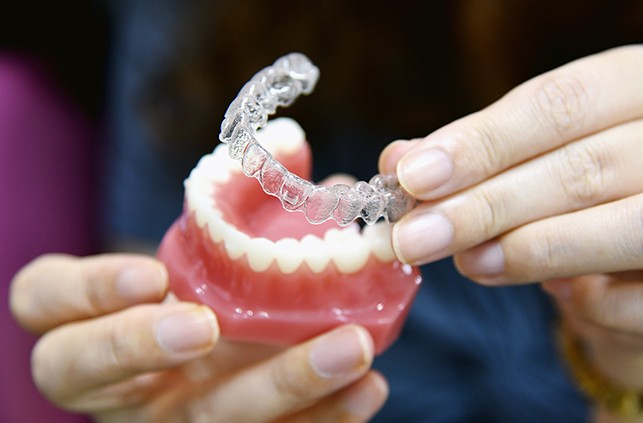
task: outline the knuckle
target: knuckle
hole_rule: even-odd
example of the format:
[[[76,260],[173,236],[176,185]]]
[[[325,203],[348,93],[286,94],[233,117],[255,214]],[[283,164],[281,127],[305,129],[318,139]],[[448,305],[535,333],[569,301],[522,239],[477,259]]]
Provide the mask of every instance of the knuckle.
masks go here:
[[[536,87],[534,96],[536,111],[544,117],[546,126],[551,127],[558,135],[567,134],[584,125],[588,116],[588,109],[591,105],[589,84],[576,74],[567,73],[556,71],[542,77]]]
[[[86,304],[81,304],[81,307],[85,308],[84,312],[90,315],[97,314],[102,314],[110,310],[106,303],[110,298],[107,291],[106,281],[102,280],[94,280],[91,278],[84,278],[82,286],[84,291],[84,295],[83,302]]]
[[[573,208],[579,208],[605,197],[607,191],[605,174],[606,170],[605,159],[594,145],[585,142],[583,145],[572,144],[562,148],[560,157],[561,163],[561,167],[559,173],[561,180],[561,186],[566,196],[566,200]]]
[[[460,223],[474,222],[475,228],[462,228],[461,233],[466,234],[478,234],[478,241],[492,238],[503,232],[507,224],[507,208],[501,198],[491,190],[480,188],[473,193],[474,202],[474,206],[468,208],[478,215],[473,218],[464,220]]]
[[[472,163],[474,169],[480,169],[483,175],[492,175],[507,167],[510,160],[506,146],[505,137],[499,126],[491,119],[484,119],[480,113],[474,125],[465,132],[460,134],[462,139],[466,140],[467,144],[472,144],[479,147],[477,149],[477,154],[467,157]]]
[[[605,207],[599,220],[607,226],[606,232],[615,234],[607,237],[601,245],[596,245],[594,250],[598,253],[595,260],[600,264],[594,271],[603,273],[631,271],[643,269],[643,193],[612,203],[613,207]]]
[[[291,404],[295,404],[308,399],[314,394],[316,385],[316,378],[312,371],[306,366],[297,366],[298,361],[283,359],[277,362],[272,368],[271,373],[271,379],[276,394],[280,401]]]
[[[106,326],[106,345],[104,351],[106,353],[104,371],[109,372],[117,369],[126,371],[132,369],[133,364],[132,349],[128,340],[127,333],[127,329],[122,326],[117,319],[109,319],[105,322]]]
[[[559,233],[555,231],[544,230],[531,234],[532,238],[531,242],[525,243],[522,247],[528,251],[520,252],[521,256],[528,257],[528,260],[522,261],[520,270],[524,277],[531,279],[537,278],[542,279],[548,279],[557,275],[557,271],[561,268],[562,261],[564,257],[568,257],[566,250],[567,246],[562,240]]]

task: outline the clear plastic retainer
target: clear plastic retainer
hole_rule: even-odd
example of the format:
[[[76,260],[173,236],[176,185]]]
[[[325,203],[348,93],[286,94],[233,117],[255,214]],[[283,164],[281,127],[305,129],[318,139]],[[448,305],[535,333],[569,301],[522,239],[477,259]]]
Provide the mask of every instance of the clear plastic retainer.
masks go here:
[[[266,125],[269,114],[274,114],[278,106],[286,107],[292,104],[300,94],[311,94],[319,77],[319,69],[301,53],[292,53],[278,59],[274,64],[258,72],[250,81],[245,84],[227,110],[221,126],[220,140],[228,145],[230,157],[241,162],[244,174],[257,179],[265,192],[280,199],[285,210],[303,212],[310,223],[317,224],[332,219],[344,227],[360,217],[368,224],[373,224],[381,218],[390,223],[394,223],[415,206],[416,201],[402,189],[394,175],[376,175],[368,183],[360,181],[351,186],[340,184],[329,186],[315,185],[291,173],[260,145],[256,138],[256,130]]]

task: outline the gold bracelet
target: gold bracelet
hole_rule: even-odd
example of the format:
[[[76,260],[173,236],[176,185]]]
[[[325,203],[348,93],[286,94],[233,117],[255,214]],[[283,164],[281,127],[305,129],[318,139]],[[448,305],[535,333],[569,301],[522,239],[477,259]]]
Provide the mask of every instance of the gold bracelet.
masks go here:
[[[578,386],[588,397],[614,415],[626,419],[630,419],[643,416],[643,392],[618,386],[611,381],[592,365],[588,359],[583,343],[563,324],[559,331],[559,341],[562,352],[572,375]]]

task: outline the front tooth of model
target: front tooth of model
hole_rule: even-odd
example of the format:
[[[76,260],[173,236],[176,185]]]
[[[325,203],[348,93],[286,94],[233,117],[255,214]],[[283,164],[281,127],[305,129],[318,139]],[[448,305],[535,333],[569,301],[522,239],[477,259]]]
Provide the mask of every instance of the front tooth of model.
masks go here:
[[[328,245],[320,238],[314,235],[310,234],[303,237],[300,241],[300,247],[306,263],[312,272],[317,273],[323,272],[327,267],[331,259],[331,251]]]
[[[286,274],[290,274],[296,271],[300,267],[303,262],[304,257],[302,249],[299,241],[293,238],[284,238],[275,242],[275,255],[278,266],[282,273]]]
[[[223,229],[223,237],[227,255],[233,260],[240,258],[248,249],[248,245],[251,240],[248,235],[238,230],[232,225],[228,224],[224,224]]]
[[[262,272],[266,270],[275,259],[275,252],[276,248],[274,242],[266,238],[261,237],[259,238],[253,238],[248,242],[246,251],[248,263],[251,269],[256,272]]]
[[[214,177],[216,174],[216,179],[213,179],[213,182],[218,183],[222,185],[227,183],[230,179],[233,173],[241,172],[241,163],[230,158],[228,154],[229,148],[227,145],[220,145],[215,149],[214,160],[208,166]],[[220,147],[221,151],[220,152],[216,151]]]
[[[232,174],[240,169],[240,164],[228,157],[228,146],[224,144],[219,144],[214,150],[212,154],[207,155],[202,158],[192,172],[189,179],[191,180],[195,179],[210,184],[214,183],[220,185],[224,185],[229,181]]]
[[[211,201],[209,203],[210,196],[205,196],[201,194],[196,190],[193,190],[198,192],[192,196],[191,200],[188,200],[195,215],[196,220],[198,228],[204,228],[208,223],[210,219],[209,212],[212,207]]]
[[[210,238],[213,242],[218,243],[222,241],[224,236],[225,228],[227,224],[223,219],[218,211],[209,213],[209,215],[207,223],[207,227]]]
[[[362,233],[365,240],[369,245],[374,255],[382,262],[390,262],[394,260],[395,256],[391,241],[391,226],[383,222],[372,225],[368,225],[363,228]]]
[[[348,274],[356,272],[363,268],[368,260],[371,252],[369,247],[365,240],[355,231],[351,229],[337,230],[339,229],[332,229],[326,232],[324,239],[331,251],[331,256],[341,274],[342,273]]]
[[[213,185],[208,179],[199,174],[199,170],[197,169],[192,171],[191,177],[184,182],[187,203],[189,210],[195,214],[197,225],[202,228],[205,226],[209,219],[209,215],[214,206],[213,202],[212,191]]]

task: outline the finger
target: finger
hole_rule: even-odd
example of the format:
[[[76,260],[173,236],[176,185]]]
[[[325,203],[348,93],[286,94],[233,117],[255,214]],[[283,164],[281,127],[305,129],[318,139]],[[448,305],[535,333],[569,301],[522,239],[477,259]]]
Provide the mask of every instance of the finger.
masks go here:
[[[350,384],[366,374],[372,362],[373,356],[373,346],[371,337],[364,328],[354,325],[347,325],[334,330],[313,340],[289,349],[282,353],[242,372],[219,386],[211,393],[195,401],[190,409],[197,415],[208,415],[217,416],[218,421],[269,421],[305,407]],[[247,406],[248,398],[252,398],[252,407]]]
[[[573,316],[600,328],[614,333],[634,335],[640,337],[643,333],[643,311],[640,306],[643,302],[643,271],[635,272],[621,272],[613,274],[595,274],[570,278],[560,281],[555,280],[544,284],[546,290],[552,294],[557,299],[568,315]],[[637,343],[641,345],[640,338]]]
[[[83,258],[61,255],[46,255],[35,260],[18,273],[12,282],[10,300],[12,312],[18,321],[25,327],[35,332],[43,332],[64,323],[97,316],[123,309],[132,305],[148,302],[158,302],[164,297],[168,288],[168,279],[164,266],[154,259],[146,256],[110,254]]]
[[[643,271],[609,274],[589,275],[544,283],[546,290],[555,296],[558,304],[563,313],[566,330],[582,341],[595,368],[599,369],[601,374],[621,386],[625,386],[639,390],[643,385],[640,376],[642,368],[640,351],[643,346],[643,316],[640,305],[643,300]]]
[[[572,213],[554,217],[523,226],[494,240],[459,254],[455,257],[456,265],[462,273],[479,282],[494,285],[534,281],[597,273],[609,273],[643,268],[643,193],[628,198]]]
[[[408,140],[409,141],[402,140],[398,140],[391,143],[381,152],[378,163],[378,167],[381,174],[392,174],[396,172],[397,164],[399,160],[415,147],[422,140],[418,139]],[[425,171],[429,172],[434,168],[429,165]]]
[[[141,305],[95,319],[64,325],[45,334],[37,343],[32,355],[32,371],[35,382],[42,392],[55,403],[78,410],[90,411],[92,404],[83,403],[83,397],[91,396],[92,391],[113,383],[147,372],[165,369],[206,354],[213,348],[219,333],[216,319],[212,311],[207,307],[189,303],[174,303],[159,305]]]
[[[335,422],[365,422],[372,418],[384,403],[388,395],[388,386],[384,378],[376,372],[371,371],[364,377],[348,387],[322,400],[310,407],[286,418],[278,421],[282,423]]]
[[[557,150],[517,166],[469,189],[465,190],[437,203],[425,203],[406,216],[393,228],[393,244],[398,257],[407,262],[417,264],[433,261],[469,248],[526,223],[626,197],[643,191],[643,169],[638,158],[643,157],[643,143],[640,138],[643,133],[643,119],[615,127],[569,144]]]
[[[611,50],[576,61],[524,83],[487,108],[444,127],[429,136],[404,156],[397,165],[398,178],[405,189],[417,198],[425,200],[439,198],[481,181],[527,159],[599,130],[643,116],[643,77],[643,46],[630,46]]]

